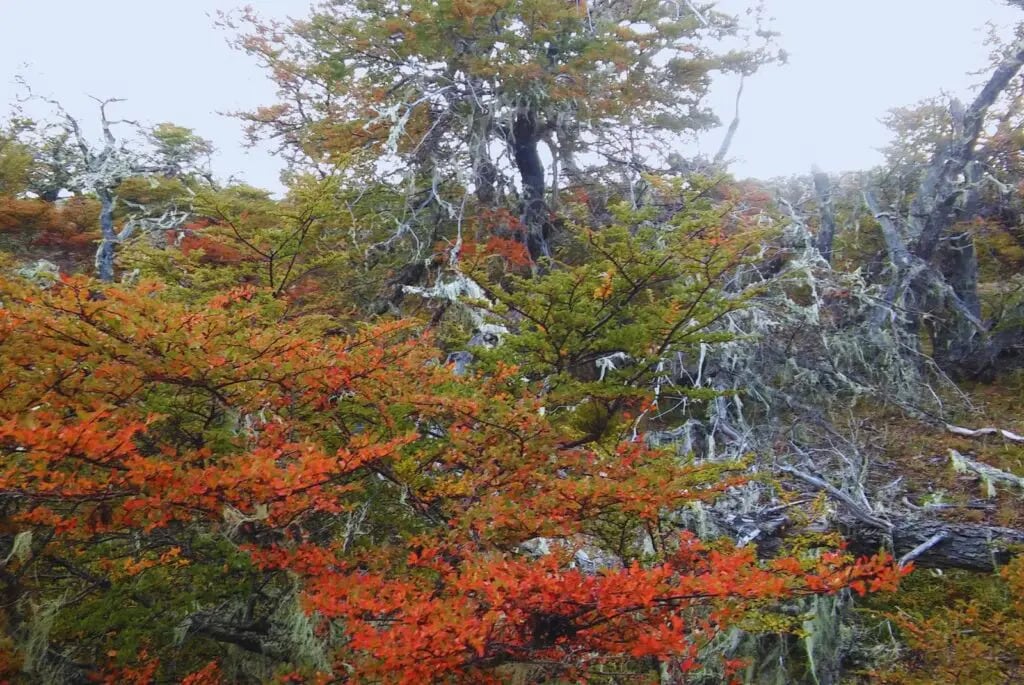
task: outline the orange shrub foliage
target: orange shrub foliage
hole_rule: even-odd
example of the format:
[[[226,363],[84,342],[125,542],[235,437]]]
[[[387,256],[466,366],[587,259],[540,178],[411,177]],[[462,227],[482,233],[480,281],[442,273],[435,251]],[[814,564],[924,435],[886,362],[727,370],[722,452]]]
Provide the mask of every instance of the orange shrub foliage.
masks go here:
[[[240,250],[217,239],[199,234],[189,233],[182,238],[178,245],[183,255],[187,256],[196,251],[203,251],[199,261],[204,264],[221,265],[236,264],[245,260],[245,256]]]
[[[1017,557],[999,572],[998,576],[985,576],[959,572],[940,578],[914,578],[907,590],[890,601],[897,609],[888,608],[883,613],[899,630],[908,649],[899,664],[884,671],[872,673],[873,681],[895,685],[929,685],[933,683],[955,683],[959,685],[984,685],[1021,682],[1024,677],[1024,557]]]
[[[0,240],[10,244],[10,251],[17,253],[25,259],[49,258],[58,262],[68,270],[86,268],[90,265],[99,235],[98,219],[99,207],[95,200],[83,198],[72,198],[59,205],[35,199],[23,199],[1,196],[0,201]]]
[[[0,491],[17,497],[10,521],[50,541],[32,551],[36,559],[55,549],[90,566],[85,578],[118,578],[187,571],[204,560],[188,540],[197,531],[234,539],[268,580],[285,571],[300,584],[304,607],[345,637],[332,643],[336,668],[369,682],[496,682],[502,665],[541,662],[552,675],[581,679],[595,664],[641,658],[669,660],[682,672],[699,668],[699,648],[743,617],[747,604],[850,587],[860,592],[892,587],[902,573],[881,557],[856,561],[835,552],[810,561],[787,558],[761,563],[751,550],[703,543],[691,535],[661,534],[655,558],[625,558],[591,574],[578,568],[572,555],[582,542],[596,546],[595,523],[628,520],[652,530],[665,530],[667,513],[697,500],[709,500],[740,480],[717,466],[681,465],[675,456],[630,442],[611,450],[565,446],[511,366],[487,376],[456,376],[439,361],[434,347],[408,322],[383,323],[338,338],[311,321],[280,319],[280,306],[252,287],[224,293],[209,303],[193,306],[164,300],[155,284],[126,289],[71,278],[43,293],[0,282]],[[145,682],[180,657],[142,650],[103,676],[110,682]],[[369,539],[355,538],[345,522],[352,512],[376,508],[390,516],[384,530]],[[104,664],[99,648],[105,635],[79,633],[73,642],[82,660]],[[217,667],[206,659],[190,666],[190,682],[216,682]],[[538,558],[521,552],[525,540],[551,538],[551,553]],[[112,559],[109,544],[118,539],[144,541],[145,557],[130,547]]]

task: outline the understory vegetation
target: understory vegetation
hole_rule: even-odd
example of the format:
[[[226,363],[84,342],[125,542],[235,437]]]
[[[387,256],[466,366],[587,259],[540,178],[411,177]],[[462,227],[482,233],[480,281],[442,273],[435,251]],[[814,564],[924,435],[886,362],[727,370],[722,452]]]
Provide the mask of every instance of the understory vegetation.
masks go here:
[[[728,165],[733,125],[713,158],[680,152],[720,123],[705,101],[712,79],[784,61],[784,40],[764,28],[756,11],[736,18],[705,2],[505,0],[351,0],[319,4],[304,19],[270,23],[247,11],[221,18],[225,28],[278,85],[279,102],[237,116],[287,162],[284,196],[216,177],[208,140],[174,123],[144,126],[123,118],[132,103],[99,99],[94,113],[73,113],[24,83],[21,107],[0,129],[0,683],[223,683],[1014,683],[1024,681],[1024,363],[1024,20],[1008,41],[996,40],[971,102],[933,99],[892,110],[884,165],[855,173],[757,181],[734,179]]]

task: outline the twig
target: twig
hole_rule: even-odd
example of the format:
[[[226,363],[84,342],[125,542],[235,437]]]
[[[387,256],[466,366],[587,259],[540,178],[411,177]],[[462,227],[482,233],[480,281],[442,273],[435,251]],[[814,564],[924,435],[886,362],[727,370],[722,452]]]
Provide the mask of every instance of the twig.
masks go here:
[[[710,25],[708,21],[705,17],[691,1],[692,0],[683,0],[688,7],[694,14],[699,20],[705,28],[709,27]]]

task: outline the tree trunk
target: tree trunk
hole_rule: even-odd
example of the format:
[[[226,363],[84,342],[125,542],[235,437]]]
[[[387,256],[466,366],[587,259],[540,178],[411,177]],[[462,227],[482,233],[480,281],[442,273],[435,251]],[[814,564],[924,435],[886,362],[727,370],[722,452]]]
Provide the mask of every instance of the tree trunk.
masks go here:
[[[527,245],[530,256],[535,262],[542,257],[550,257],[550,250],[547,239],[547,208],[544,200],[545,180],[545,173],[538,149],[540,137],[535,113],[527,111],[517,115],[512,132],[511,141],[515,163],[521,179],[523,190],[522,220],[526,230]]]
[[[836,224],[832,196],[831,182],[827,174],[818,169],[813,169],[813,181],[819,206],[820,222],[820,227],[817,239],[817,248],[825,261],[831,263]]]
[[[941,315],[934,318],[930,329],[933,345],[933,355],[936,363],[956,376],[974,376],[983,371],[989,360],[980,348],[984,345],[984,338],[974,325],[957,312],[948,310]],[[939,269],[955,294],[973,316],[980,319],[981,309],[977,288],[978,284],[978,264],[972,235],[966,231],[951,236],[944,242],[937,255]]]
[[[969,107],[965,108],[955,100],[950,107],[955,132],[935,153],[920,182],[905,220],[906,241],[894,216],[881,210],[868,194],[868,203],[881,225],[896,278],[887,293],[887,304],[903,306],[909,311],[908,319],[914,327],[922,314],[929,314],[939,320],[930,327],[935,359],[944,370],[954,376],[975,375],[990,367],[996,353],[981,317],[977,290],[978,268],[971,235],[949,236],[950,228],[976,211],[977,187],[981,180],[977,146],[988,110],[1024,66],[1024,42],[1022,38],[1011,48]],[[941,256],[941,268],[936,269],[935,258]]]
[[[491,130],[491,123],[486,111],[480,108],[474,108],[475,122],[471,133],[472,137],[470,144],[473,173],[474,192],[481,206],[489,208],[495,206],[496,194],[497,170],[491,159],[488,147]]]
[[[101,237],[95,260],[95,265],[99,279],[104,282],[114,282],[114,262],[117,238],[114,226],[113,215],[116,199],[114,195],[106,190],[100,190],[97,194],[101,203],[100,219]]]
[[[957,102],[952,110],[955,130],[953,138],[945,145],[940,147],[926,172],[910,209],[909,224],[911,238],[914,242],[913,253],[927,262],[935,252],[944,233],[951,225],[956,212],[961,175],[966,172],[976,156],[975,148],[982,131],[987,111],[1024,65],[1024,40],[1019,40],[1012,48],[1004,61],[999,64],[976,98],[966,110]]]
[[[1024,543],[1024,530],[984,525],[949,522],[926,517],[916,512],[893,512],[886,518],[881,518],[863,502],[836,488],[820,477],[791,467],[781,466],[779,470],[790,475],[820,491],[825,491],[839,506],[835,522],[853,551],[859,554],[872,554],[881,548],[888,549],[899,559],[912,561],[919,566],[933,568],[957,568],[975,571],[993,571],[1018,553]],[[788,516],[780,520],[767,519],[756,523],[758,530],[767,534],[757,537],[759,549],[771,553],[776,549],[780,531],[785,531]]]

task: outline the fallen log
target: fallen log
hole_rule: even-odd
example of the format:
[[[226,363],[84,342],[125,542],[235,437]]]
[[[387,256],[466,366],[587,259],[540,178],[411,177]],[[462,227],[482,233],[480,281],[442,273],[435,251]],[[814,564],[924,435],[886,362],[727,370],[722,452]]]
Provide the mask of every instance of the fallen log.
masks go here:
[[[881,547],[888,548],[896,558],[911,560],[918,568],[961,569],[984,572],[991,572],[1004,565],[1024,548],[1024,530],[977,524],[955,523],[902,514],[895,520],[890,532],[867,526],[860,520],[852,517],[839,521],[840,530],[846,538],[852,551],[869,555]]]
[[[860,554],[872,554],[880,548],[888,549],[894,556],[905,561],[912,561],[917,567],[946,569],[955,568],[976,571],[990,572],[1005,564],[1015,555],[1024,549],[1024,530],[994,526],[949,522],[926,517],[912,512],[891,513],[883,519],[880,515],[867,509],[851,497],[820,478],[794,468],[783,467],[782,471],[790,474],[818,490],[823,490],[840,505],[836,520],[839,529],[846,539],[852,552]]]

